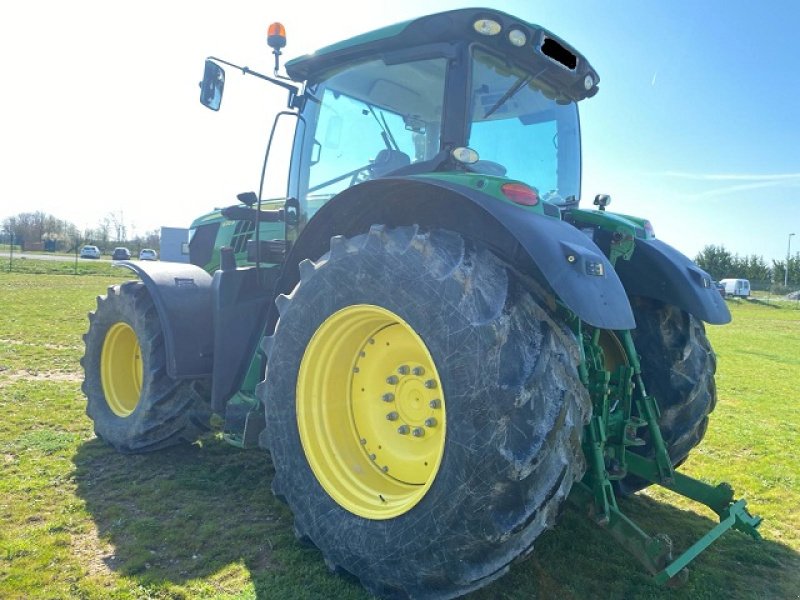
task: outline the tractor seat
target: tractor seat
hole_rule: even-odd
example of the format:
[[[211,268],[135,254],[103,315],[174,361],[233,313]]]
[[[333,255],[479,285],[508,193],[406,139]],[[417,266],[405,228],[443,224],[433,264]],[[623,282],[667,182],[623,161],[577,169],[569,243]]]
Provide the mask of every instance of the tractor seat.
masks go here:
[[[374,178],[385,176],[396,170],[409,165],[411,162],[409,156],[402,151],[389,149],[382,149],[377,155],[370,167],[371,176]]]

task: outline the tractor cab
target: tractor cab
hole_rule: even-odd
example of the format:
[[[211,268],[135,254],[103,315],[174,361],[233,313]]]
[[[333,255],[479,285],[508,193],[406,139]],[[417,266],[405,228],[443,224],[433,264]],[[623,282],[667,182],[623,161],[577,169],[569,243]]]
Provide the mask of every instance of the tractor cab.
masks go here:
[[[286,240],[294,241],[302,228],[326,202],[359,183],[390,177],[435,177],[467,175],[498,192],[501,186],[486,185],[488,179],[518,182],[523,185],[497,197],[528,206],[577,203],[580,193],[580,143],[577,101],[595,95],[599,78],[584,57],[545,29],[496,11],[465,9],[428,16],[375,31],[289,61],[285,66],[289,78],[277,78],[272,78],[256,74],[289,89],[289,105],[298,120],[286,197],[297,202],[297,223],[286,232]],[[200,102],[218,110],[225,78],[219,63],[232,65],[213,57],[207,61]],[[285,37],[269,37],[277,54],[285,43]],[[245,67],[243,73],[257,74]]]

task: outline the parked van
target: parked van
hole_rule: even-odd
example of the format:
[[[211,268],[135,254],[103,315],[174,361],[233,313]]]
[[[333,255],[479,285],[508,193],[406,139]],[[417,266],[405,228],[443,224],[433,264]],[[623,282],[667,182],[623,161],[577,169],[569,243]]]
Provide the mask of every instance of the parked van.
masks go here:
[[[718,282],[724,286],[725,294],[726,296],[741,297],[747,298],[750,294],[750,284],[748,279],[723,279]]]

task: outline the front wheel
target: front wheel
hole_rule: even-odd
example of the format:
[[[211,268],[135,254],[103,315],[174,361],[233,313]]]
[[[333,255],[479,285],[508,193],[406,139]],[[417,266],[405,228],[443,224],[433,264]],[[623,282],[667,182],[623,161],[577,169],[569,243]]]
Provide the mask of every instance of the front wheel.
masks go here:
[[[207,383],[203,380],[174,380],[167,375],[163,333],[153,300],[142,282],[132,281],[110,287],[106,296],[98,297],[97,310],[89,314],[90,328],[84,336],[85,353],[81,361],[85,374],[82,389],[87,398],[87,415],[93,420],[96,435],[121,452],[132,453],[152,451],[183,442],[193,442],[207,430],[211,412]]]
[[[270,349],[266,382],[258,389],[266,409],[268,438],[276,472],[272,490],[293,509],[297,535],[318,545],[330,567],[356,575],[370,592],[386,597],[455,597],[489,583],[506,572],[511,562],[530,552],[538,535],[553,524],[559,507],[585,469],[580,440],[589,410],[588,394],[577,378],[578,351],[575,339],[525,287],[511,269],[490,252],[446,231],[419,232],[415,226],[390,230],[376,225],[368,233],[351,239],[333,238],[330,252],[317,263],[301,263],[301,280],[290,296],[279,298],[280,317]]]

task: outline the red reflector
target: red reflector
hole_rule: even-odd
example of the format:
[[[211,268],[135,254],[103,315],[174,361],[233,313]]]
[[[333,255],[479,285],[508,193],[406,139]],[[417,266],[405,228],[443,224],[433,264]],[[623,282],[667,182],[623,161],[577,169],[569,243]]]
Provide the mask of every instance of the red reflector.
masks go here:
[[[518,204],[528,206],[533,206],[537,205],[539,201],[538,192],[534,189],[526,185],[519,183],[507,183],[501,186],[502,193],[510,200]]]

